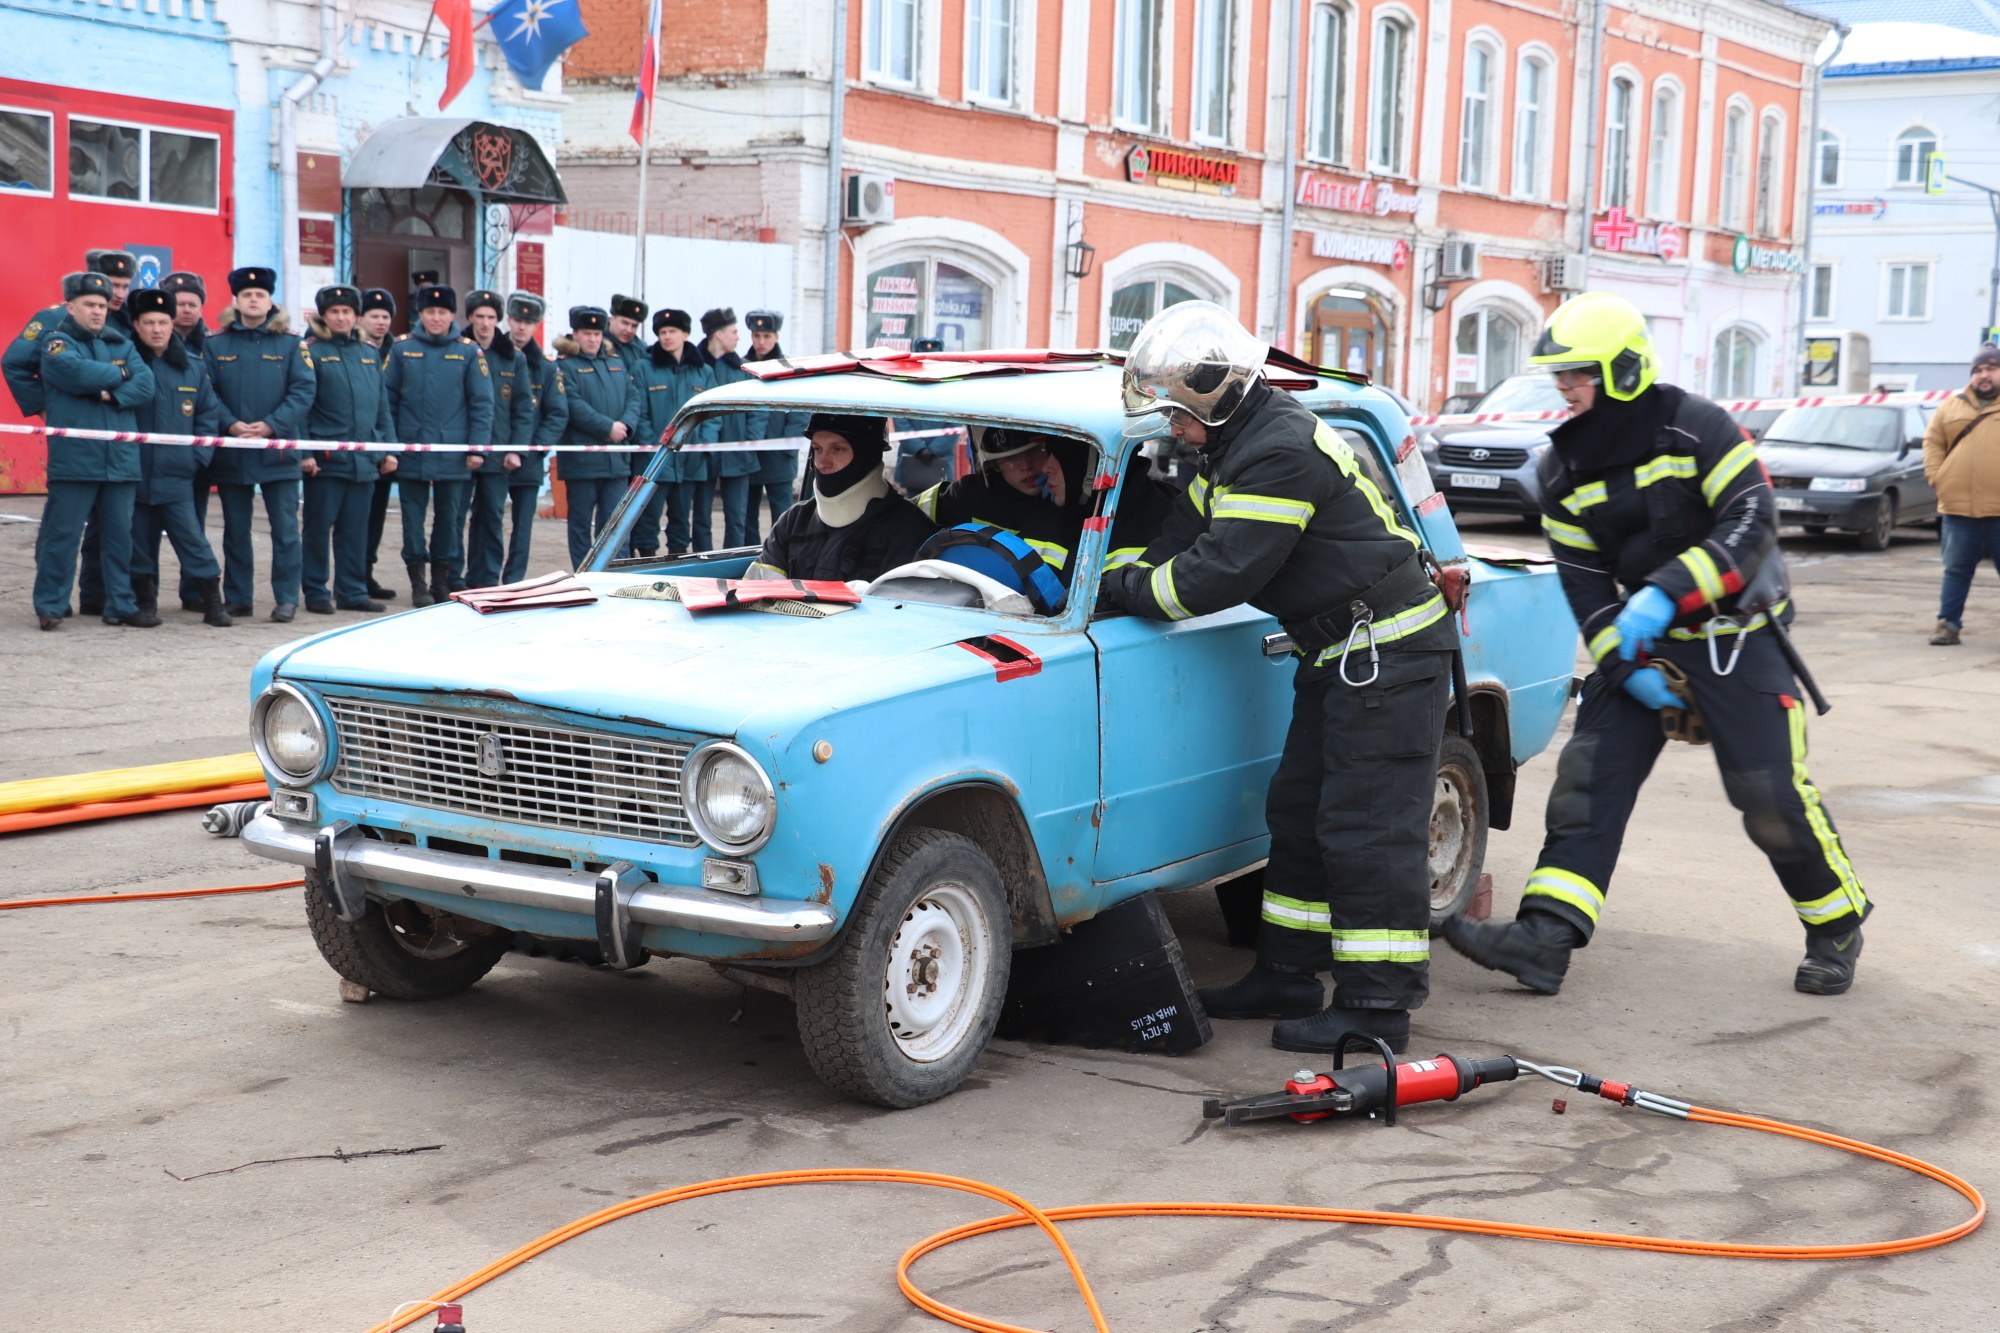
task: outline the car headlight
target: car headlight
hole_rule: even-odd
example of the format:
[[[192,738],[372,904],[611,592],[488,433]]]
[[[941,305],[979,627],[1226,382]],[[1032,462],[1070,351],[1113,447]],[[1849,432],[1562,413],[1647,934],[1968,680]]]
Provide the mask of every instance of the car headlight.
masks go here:
[[[1828,492],[1859,492],[1866,489],[1867,478],[1839,478],[1817,477],[1811,481],[1809,489],[1813,491]]]
[[[695,829],[705,842],[721,851],[738,856],[757,851],[770,837],[775,819],[775,791],[766,773],[745,751],[730,743],[717,742],[699,748],[689,760],[684,789],[688,794],[687,809]]]
[[[254,747],[261,762],[298,784],[316,781],[324,775],[331,752],[326,729],[318,710],[304,692],[289,684],[277,683],[268,688],[254,705],[251,731]]]

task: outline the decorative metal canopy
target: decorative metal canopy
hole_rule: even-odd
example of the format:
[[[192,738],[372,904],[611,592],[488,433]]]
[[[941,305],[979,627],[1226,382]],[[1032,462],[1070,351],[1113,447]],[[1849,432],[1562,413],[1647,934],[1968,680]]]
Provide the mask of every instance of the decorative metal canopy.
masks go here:
[[[478,120],[442,117],[402,117],[380,126],[362,143],[342,173],[342,185],[348,188],[416,189],[437,185],[474,191],[487,203],[563,205],[568,202],[558,174],[536,140],[524,130]]]

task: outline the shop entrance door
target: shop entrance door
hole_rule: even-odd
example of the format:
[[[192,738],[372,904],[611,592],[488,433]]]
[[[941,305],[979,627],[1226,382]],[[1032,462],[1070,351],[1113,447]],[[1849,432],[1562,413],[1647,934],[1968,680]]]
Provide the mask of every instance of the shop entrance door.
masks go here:
[[[1372,300],[1357,294],[1334,292],[1322,296],[1313,303],[1311,310],[1312,359],[1316,364],[1369,375],[1378,382],[1386,382],[1386,327]]]

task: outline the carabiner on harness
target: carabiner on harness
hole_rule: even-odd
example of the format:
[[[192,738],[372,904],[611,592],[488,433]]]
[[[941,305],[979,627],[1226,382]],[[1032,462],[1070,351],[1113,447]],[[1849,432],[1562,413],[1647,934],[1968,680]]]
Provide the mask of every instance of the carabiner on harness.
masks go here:
[[[1705,623],[1702,632],[1707,645],[1708,656],[1712,671],[1719,677],[1726,677],[1732,674],[1738,664],[1748,632],[1741,623],[1732,617],[1716,616]],[[1736,630],[1736,635],[1726,668],[1720,661],[1716,641],[1716,627],[1720,624],[1726,624]]]
[[[1364,601],[1357,599],[1350,604],[1350,611],[1353,621],[1339,660],[1339,678],[1350,687],[1361,688],[1373,683],[1380,675],[1379,655],[1372,627],[1373,611]],[[1357,636],[1365,634],[1371,673],[1365,680],[1354,680],[1349,676],[1348,661],[1355,646]]]

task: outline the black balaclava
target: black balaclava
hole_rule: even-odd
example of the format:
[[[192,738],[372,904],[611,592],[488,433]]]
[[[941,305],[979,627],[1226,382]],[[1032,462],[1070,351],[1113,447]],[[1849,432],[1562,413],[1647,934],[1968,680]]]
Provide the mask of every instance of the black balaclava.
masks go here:
[[[854,457],[847,466],[830,475],[812,469],[813,488],[816,493],[825,496],[838,496],[862,480],[871,472],[878,472],[888,448],[884,421],[879,418],[854,415],[815,414],[810,418],[806,432],[808,438],[822,430],[838,434],[850,444]]]
[[[1573,472],[1589,472],[1633,462],[1647,454],[1679,403],[1681,389],[1654,384],[1629,401],[1613,398],[1600,382],[1592,409],[1559,425],[1549,435],[1562,462]]]

